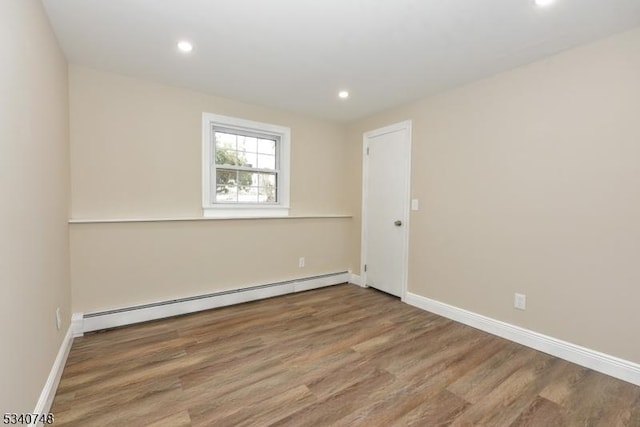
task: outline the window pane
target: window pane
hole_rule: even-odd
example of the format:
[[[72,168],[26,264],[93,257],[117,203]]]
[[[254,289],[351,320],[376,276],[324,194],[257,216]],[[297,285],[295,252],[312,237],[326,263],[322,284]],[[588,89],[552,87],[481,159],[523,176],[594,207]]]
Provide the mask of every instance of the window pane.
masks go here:
[[[238,202],[243,203],[258,203],[258,194],[257,187],[240,187],[238,195]]]
[[[277,201],[276,180],[276,174],[259,174],[259,201],[264,202],[273,203]]]
[[[218,165],[242,165],[245,159],[242,157],[242,153],[240,153],[234,150],[224,149],[217,149],[215,155],[216,158],[214,162]]]
[[[240,155],[241,156],[243,161],[242,166],[247,167],[253,167],[253,168],[257,167],[257,154],[254,152],[241,152]]]
[[[238,185],[241,187],[249,187],[257,185],[258,180],[257,175],[250,172],[239,171],[238,176]]]
[[[216,201],[221,202],[236,202],[238,197],[238,188],[235,184],[219,185],[216,186]]]
[[[216,201],[229,202],[233,202],[237,201],[237,191],[238,172],[233,170],[217,169],[216,174]]]
[[[238,144],[238,150],[241,151],[253,152],[253,153],[257,152],[257,138],[253,137],[248,137],[239,135],[237,136]]]
[[[216,149],[220,148],[225,149],[237,150],[236,143],[236,135],[227,133],[219,132],[215,132],[215,143]]]
[[[258,154],[258,168],[275,170],[275,156],[273,155]]]
[[[218,168],[216,172],[216,186],[222,186],[230,184],[235,184],[237,180],[237,171]]]
[[[267,154],[269,154],[275,156],[276,152],[276,140],[260,139],[258,141],[258,153]]]
[[[244,166],[247,162],[246,156],[244,152],[233,152],[234,159],[232,159],[235,163],[233,164],[240,166]]]
[[[270,189],[264,188],[259,188],[259,193],[258,197],[259,199],[259,203],[274,203],[277,201],[276,198],[276,193],[275,188]]]
[[[270,186],[275,187],[276,183],[276,174],[259,174],[259,180],[258,185],[261,187],[265,187]]]

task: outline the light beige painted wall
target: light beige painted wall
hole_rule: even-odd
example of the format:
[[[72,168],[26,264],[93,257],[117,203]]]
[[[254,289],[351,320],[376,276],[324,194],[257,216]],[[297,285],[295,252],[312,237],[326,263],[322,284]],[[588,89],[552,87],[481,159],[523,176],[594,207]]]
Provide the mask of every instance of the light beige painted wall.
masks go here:
[[[346,206],[352,195],[344,191],[343,182],[351,177],[350,162],[343,154],[345,139],[344,126],[195,92],[71,65],[70,80],[72,179],[72,214],[74,218],[115,218],[173,216],[201,216],[201,157],[202,113],[207,112],[291,127],[292,140],[291,214],[295,215],[349,213]]]
[[[73,280],[74,285],[73,298],[74,311],[91,312],[205,294],[213,292],[349,270],[347,244],[353,220],[349,219],[271,219],[259,221],[253,220],[95,224],[74,225],[71,229]],[[305,256],[306,264],[303,269],[298,268],[298,256]]]
[[[407,119],[413,119],[412,197],[420,199],[421,210],[411,214],[409,277],[408,291],[639,363],[640,345],[637,329],[640,321],[640,140],[640,28],[475,83],[356,123],[348,131],[353,152],[361,148],[362,132]],[[514,291],[527,294],[527,311],[513,310]]]
[[[201,122],[203,111],[291,127],[291,215],[351,214],[351,201],[360,189],[346,184],[354,181],[352,164],[360,159],[345,156],[345,126],[113,74],[71,65],[70,82],[72,208],[72,218],[134,218],[201,217]],[[353,219],[310,219],[218,221],[71,225],[73,312],[88,312],[205,293],[251,285],[347,270],[352,267],[354,234]],[[298,269],[299,256],[306,256],[306,268]]]
[[[70,313],[70,291],[68,237],[69,179],[67,64],[58,47],[40,2],[36,0],[21,0],[0,2],[0,194],[2,198],[0,213],[0,333],[1,348],[0,355],[0,412],[33,412],[69,325]],[[63,327],[59,332],[55,325],[55,308],[60,306],[63,316]]]

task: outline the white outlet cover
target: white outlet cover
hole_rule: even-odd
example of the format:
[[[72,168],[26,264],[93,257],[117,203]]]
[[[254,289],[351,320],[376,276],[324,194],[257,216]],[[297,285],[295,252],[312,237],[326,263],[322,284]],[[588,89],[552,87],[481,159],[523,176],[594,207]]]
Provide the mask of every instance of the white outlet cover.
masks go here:
[[[61,327],[61,315],[60,308],[57,308],[56,311],[56,326],[59,331]]]
[[[412,199],[411,202],[411,210],[414,211],[418,211],[419,209],[419,200],[417,199]]]
[[[526,296],[527,295],[523,294],[516,293],[514,299],[514,306],[516,309],[525,310],[526,308]]]

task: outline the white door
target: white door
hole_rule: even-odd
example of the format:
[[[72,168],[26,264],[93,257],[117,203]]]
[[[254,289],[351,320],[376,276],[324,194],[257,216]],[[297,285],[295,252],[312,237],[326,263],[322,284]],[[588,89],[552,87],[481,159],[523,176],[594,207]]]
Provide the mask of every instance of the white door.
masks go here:
[[[362,274],[364,284],[394,295],[404,298],[406,286],[408,246],[408,235],[411,139],[411,122],[409,121],[364,133],[363,189]]]

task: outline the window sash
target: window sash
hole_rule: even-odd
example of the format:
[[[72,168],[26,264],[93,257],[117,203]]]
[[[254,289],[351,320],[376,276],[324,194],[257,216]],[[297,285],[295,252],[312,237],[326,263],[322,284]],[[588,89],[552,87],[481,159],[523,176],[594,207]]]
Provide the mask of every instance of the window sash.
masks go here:
[[[255,205],[255,204],[268,206],[279,205],[278,198],[279,190],[277,186],[278,176],[272,169],[265,173],[254,173],[254,171],[246,172],[255,175],[255,182],[253,177],[250,185],[245,184],[243,185],[240,181],[239,173],[244,172],[237,169],[218,167],[215,176],[212,176],[212,198],[217,204]],[[237,177],[234,181],[234,184],[223,184],[227,191],[222,194],[228,194],[229,190],[235,191],[235,200],[224,200],[224,196],[219,198],[218,190],[221,186],[218,182],[218,171],[235,172]],[[270,176],[274,178],[272,186],[273,200],[269,202],[269,189],[265,192],[260,191],[270,188],[268,184],[265,185],[263,180],[265,176]],[[245,190],[248,188],[250,192],[255,191],[255,200],[241,200],[241,189]],[[266,200],[260,200],[261,196],[266,196]]]
[[[277,206],[281,204],[280,196],[281,180],[280,160],[281,144],[280,136],[264,133],[247,131],[223,127],[212,124],[211,126],[210,173],[211,203],[215,205],[236,205]],[[252,167],[236,165],[220,164],[216,162],[217,147],[216,140],[216,132],[234,135],[274,141],[275,145],[274,155],[275,157],[275,169]],[[240,201],[239,190],[236,188],[236,200],[219,200],[218,195],[217,170],[224,170],[242,172],[247,172],[253,174],[266,174],[275,176],[275,201],[259,201],[259,193],[256,201]],[[259,149],[256,145],[256,152],[251,154],[261,155],[266,153],[260,153]],[[259,190],[260,184],[248,186]],[[236,144],[234,152],[240,152]],[[235,187],[239,187],[238,182]]]

